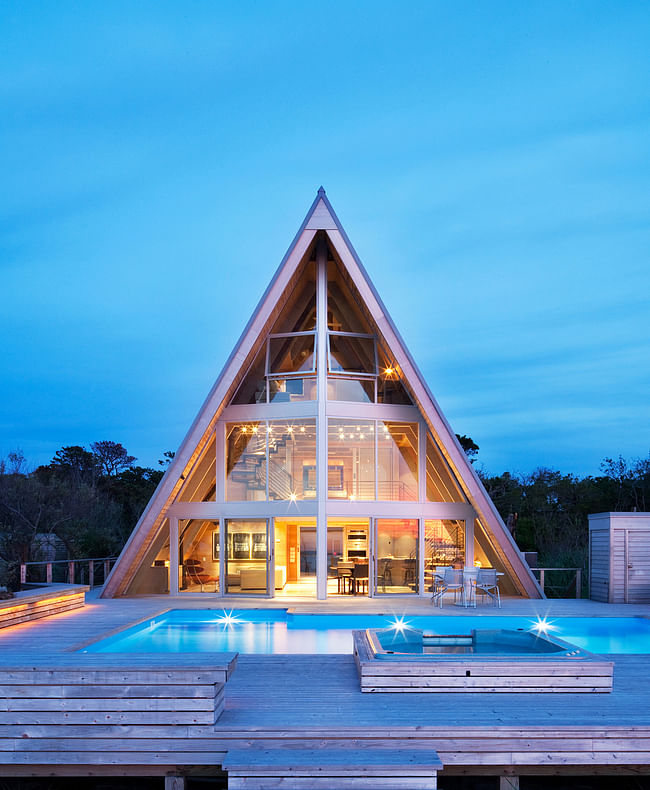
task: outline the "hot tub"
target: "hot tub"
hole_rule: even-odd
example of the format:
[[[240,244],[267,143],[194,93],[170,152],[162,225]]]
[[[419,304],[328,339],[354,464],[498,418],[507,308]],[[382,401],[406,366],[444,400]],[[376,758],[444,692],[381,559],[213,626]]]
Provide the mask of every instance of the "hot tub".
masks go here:
[[[493,629],[474,629],[469,634],[453,635],[426,634],[416,629],[369,629],[354,632],[354,652],[363,692],[610,692],[612,687],[613,663],[557,638],[521,630]]]

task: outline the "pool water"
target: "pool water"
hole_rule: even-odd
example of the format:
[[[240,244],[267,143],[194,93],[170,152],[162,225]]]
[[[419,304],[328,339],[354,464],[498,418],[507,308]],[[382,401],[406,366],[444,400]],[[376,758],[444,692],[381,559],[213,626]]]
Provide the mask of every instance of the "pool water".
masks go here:
[[[82,652],[150,652],[154,653],[197,652],[238,652],[244,654],[352,654],[352,630],[370,628],[388,628],[400,623],[429,633],[450,634],[466,634],[475,628],[531,630],[538,621],[532,617],[492,616],[407,616],[402,619],[392,615],[295,614],[284,609],[204,610],[172,610],[84,648]],[[548,633],[594,653],[618,653],[637,654],[650,653],[650,619],[642,617],[616,618],[550,618]]]
[[[371,630],[368,635],[377,659],[400,660],[406,657],[423,659],[429,656],[470,655],[479,655],[487,657],[522,656],[528,655],[539,657],[546,655],[554,656],[570,651],[572,656],[579,655],[582,651],[566,642],[525,630],[479,628],[462,635],[431,635],[417,629],[394,630]]]

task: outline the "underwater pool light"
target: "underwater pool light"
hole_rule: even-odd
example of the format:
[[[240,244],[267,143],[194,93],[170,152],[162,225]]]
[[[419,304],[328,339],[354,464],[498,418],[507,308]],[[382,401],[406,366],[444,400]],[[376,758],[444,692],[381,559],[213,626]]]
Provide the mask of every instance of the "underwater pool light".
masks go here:
[[[540,618],[535,622],[532,625],[530,630],[534,630],[541,634],[546,634],[553,630],[557,630],[557,626],[554,625],[552,621],[548,621],[545,616],[544,618]]]
[[[405,621],[403,616],[399,618],[396,617],[394,621],[390,625],[391,628],[397,631],[401,632],[405,630],[410,628],[410,622]]]
[[[243,622],[233,614],[233,610],[228,612],[224,609],[222,615],[217,618],[216,622],[226,627]]]

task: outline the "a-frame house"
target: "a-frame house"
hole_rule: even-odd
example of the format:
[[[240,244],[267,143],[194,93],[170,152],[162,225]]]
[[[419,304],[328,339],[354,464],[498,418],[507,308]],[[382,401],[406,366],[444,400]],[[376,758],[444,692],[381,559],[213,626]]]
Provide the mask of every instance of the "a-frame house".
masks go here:
[[[355,592],[374,596],[429,596],[434,572],[441,566],[493,567],[500,571],[502,592],[540,598],[540,589],[416,366],[321,188],[294,240],[125,547],[106,584],[103,596],[198,593],[217,595],[311,596],[321,599],[349,593],[349,575],[356,577]]]

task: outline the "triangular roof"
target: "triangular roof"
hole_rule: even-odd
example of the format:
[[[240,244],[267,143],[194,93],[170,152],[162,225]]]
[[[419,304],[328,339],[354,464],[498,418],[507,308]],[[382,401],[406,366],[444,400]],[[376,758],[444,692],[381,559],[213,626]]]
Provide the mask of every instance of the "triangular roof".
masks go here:
[[[346,234],[325,193],[321,187],[294,239],[258,304],[175,456],[133,531],[107,581],[102,596],[109,597],[123,594],[156,535],[168,509],[209,440],[220,415],[228,404],[278,314],[303,261],[318,232],[324,232],[373,319],[381,342],[390,351],[427,425],[468,500],[474,509],[501,562],[521,594],[531,597],[543,597],[540,588],[423,378]]]

